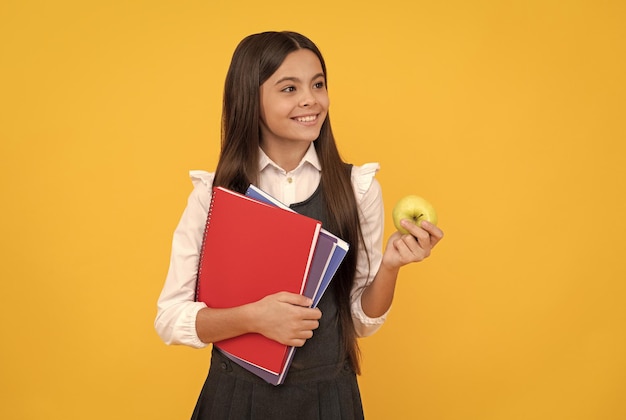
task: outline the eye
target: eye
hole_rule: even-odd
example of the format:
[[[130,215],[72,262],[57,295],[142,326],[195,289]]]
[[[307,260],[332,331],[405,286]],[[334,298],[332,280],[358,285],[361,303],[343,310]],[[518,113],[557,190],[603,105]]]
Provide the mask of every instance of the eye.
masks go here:
[[[319,82],[314,83],[314,88],[319,89],[323,89],[325,87],[325,83],[323,81],[319,81]]]
[[[288,86],[286,87],[281,90],[282,92],[286,92],[288,93],[293,92],[295,91],[295,87],[293,86]]]

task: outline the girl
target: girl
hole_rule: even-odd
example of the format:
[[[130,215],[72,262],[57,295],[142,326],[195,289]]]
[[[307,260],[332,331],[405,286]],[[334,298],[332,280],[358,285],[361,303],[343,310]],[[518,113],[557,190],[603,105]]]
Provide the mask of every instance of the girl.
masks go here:
[[[217,341],[251,332],[259,333],[286,345],[299,347],[283,385],[272,386],[232,362],[213,347],[209,373],[191,419],[362,419],[363,412],[356,376],[360,372],[357,338],[370,335],[382,325],[392,302],[398,271],[403,265],[423,260],[444,235],[440,229],[424,221],[419,227],[405,220],[404,225],[411,235],[392,234],[383,253],[383,207],[380,185],[374,178],[378,165],[351,166],[341,160],[330,125],[326,67],[320,51],[308,38],[294,32],[268,32],[248,36],[236,47],[226,79],[223,104],[222,141],[220,158],[215,173],[192,171],[191,177],[195,187],[174,234],[170,267],[159,301],[155,328],[166,344],[182,344],[200,348]],[[243,192],[253,183],[299,212],[322,221],[324,227],[350,243],[350,251],[317,308],[309,308],[310,300],[299,295],[282,292],[243,306],[225,309],[214,309],[194,300],[197,267],[212,186],[220,186]]]

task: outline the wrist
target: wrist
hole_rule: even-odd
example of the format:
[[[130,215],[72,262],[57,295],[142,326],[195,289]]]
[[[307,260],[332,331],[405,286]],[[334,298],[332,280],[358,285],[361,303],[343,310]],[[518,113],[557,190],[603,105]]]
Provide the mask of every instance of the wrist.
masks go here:
[[[379,273],[388,275],[397,276],[399,272],[401,266],[397,265],[391,264],[383,259],[379,268]]]
[[[243,313],[244,319],[243,325],[245,326],[245,333],[255,333],[260,331],[259,320],[261,319],[259,307],[258,302],[254,302],[242,306],[241,308]]]

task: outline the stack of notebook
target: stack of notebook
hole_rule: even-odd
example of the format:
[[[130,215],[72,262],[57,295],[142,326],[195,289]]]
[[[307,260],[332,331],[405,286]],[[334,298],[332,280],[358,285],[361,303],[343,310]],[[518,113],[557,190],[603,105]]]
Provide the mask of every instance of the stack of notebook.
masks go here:
[[[198,271],[196,298],[212,308],[223,308],[234,307],[257,301],[268,295],[282,291],[302,294],[312,299],[312,308],[317,305],[347,253],[349,246],[346,242],[322,228],[321,222],[297,213],[256,187],[251,185],[245,195],[220,187],[214,187],[205,230]],[[272,384],[277,385],[283,383],[296,349],[279,343],[255,332],[213,343],[230,359]]]

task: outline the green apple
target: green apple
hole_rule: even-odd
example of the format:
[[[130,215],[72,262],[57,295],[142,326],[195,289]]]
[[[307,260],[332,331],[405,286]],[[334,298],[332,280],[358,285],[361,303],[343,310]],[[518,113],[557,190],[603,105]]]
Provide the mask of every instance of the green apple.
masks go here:
[[[393,210],[392,216],[395,227],[403,234],[408,234],[409,232],[401,226],[400,221],[404,219],[407,219],[418,225],[424,220],[436,225],[438,220],[437,215],[433,206],[428,201],[421,197],[416,195],[409,195],[400,199],[396,204]]]

